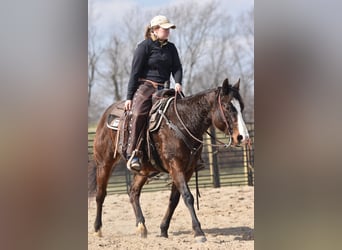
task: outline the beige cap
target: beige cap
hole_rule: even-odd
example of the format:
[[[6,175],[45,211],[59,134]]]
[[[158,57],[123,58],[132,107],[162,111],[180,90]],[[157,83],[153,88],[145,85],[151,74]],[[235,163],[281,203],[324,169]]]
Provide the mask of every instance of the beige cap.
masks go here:
[[[156,16],[151,20],[150,25],[151,27],[156,26],[160,26],[162,28],[167,29],[172,28],[170,29],[174,29],[177,27],[174,24],[170,23],[170,22],[167,18],[167,17],[161,15],[157,15],[159,16]]]

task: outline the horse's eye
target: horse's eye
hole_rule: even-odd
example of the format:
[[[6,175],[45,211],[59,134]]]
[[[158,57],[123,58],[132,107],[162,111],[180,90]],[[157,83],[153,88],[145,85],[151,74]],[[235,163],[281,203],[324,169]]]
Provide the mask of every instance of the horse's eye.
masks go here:
[[[232,105],[230,104],[229,106],[229,110],[235,113],[237,112],[236,108]]]

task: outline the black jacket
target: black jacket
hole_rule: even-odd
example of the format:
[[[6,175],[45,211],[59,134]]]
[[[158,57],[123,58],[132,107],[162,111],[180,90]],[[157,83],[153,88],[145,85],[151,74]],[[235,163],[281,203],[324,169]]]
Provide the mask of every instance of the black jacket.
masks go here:
[[[182,67],[177,50],[174,44],[170,42],[165,43],[162,45],[158,40],[154,41],[151,39],[146,39],[138,44],[133,57],[132,66],[130,77],[128,85],[127,96],[127,100],[132,100],[135,92],[138,88],[141,83],[137,80],[140,78],[148,79],[159,83],[163,83],[166,81],[170,80],[171,73],[176,83],[182,83]]]

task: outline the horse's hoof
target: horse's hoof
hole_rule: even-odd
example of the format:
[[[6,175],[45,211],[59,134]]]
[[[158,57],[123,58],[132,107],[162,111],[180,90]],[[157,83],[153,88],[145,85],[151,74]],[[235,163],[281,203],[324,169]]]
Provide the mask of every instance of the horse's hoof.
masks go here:
[[[161,231],[160,235],[159,236],[164,238],[168,238],[168,233],[164,231]]]
[[[195,242],[198,243],[202,243],[206,241],[207,240],[205,236],[196,236],[195,238]]]
[[[94,235],[98,237],[102,237],[102,233],[101,230],[96,231],[98,232],[94,232]]]
[[[137,234],[142,238],[147,238],[147,230],[144,224],[140,222],[139,224],[138,222],[137,230]]]

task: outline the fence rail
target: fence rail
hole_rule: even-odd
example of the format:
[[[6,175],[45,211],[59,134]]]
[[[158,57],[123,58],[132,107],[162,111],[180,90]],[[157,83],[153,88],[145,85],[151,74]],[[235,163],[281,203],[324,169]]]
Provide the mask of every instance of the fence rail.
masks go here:
[[[204,146],[202,153],[202,158],[205,164],[205,168],[198,172],[198,184],[200,188],[211,187],[229,186],[254,185],[254,123],[248,123],[247,126],[252,141],[252,145],[250,150],[246,147],[232,148],[234,147],[224,148],[218,147]],[[124,162],[121,160],[113,172],[108,184],[107,193],[127,193],[132,179],[132,174],[127,169]],[[161,190],[169,190],[171,181],[168,175],[166,174],[157,179],[152,179],[143,187],[143,191],[145,192]],[[93,140],[95,135],[95,131],[88,131],[88,161],[91,162],[92,158]],[[218,131],[211,130],[211,134],[219,140],[226,140],[225,135]],[[192,190],[195,186],[195,176],[193,176],[189,182],[189,186]],[[209,144],[213,140],[206,134],[205,138]]]

